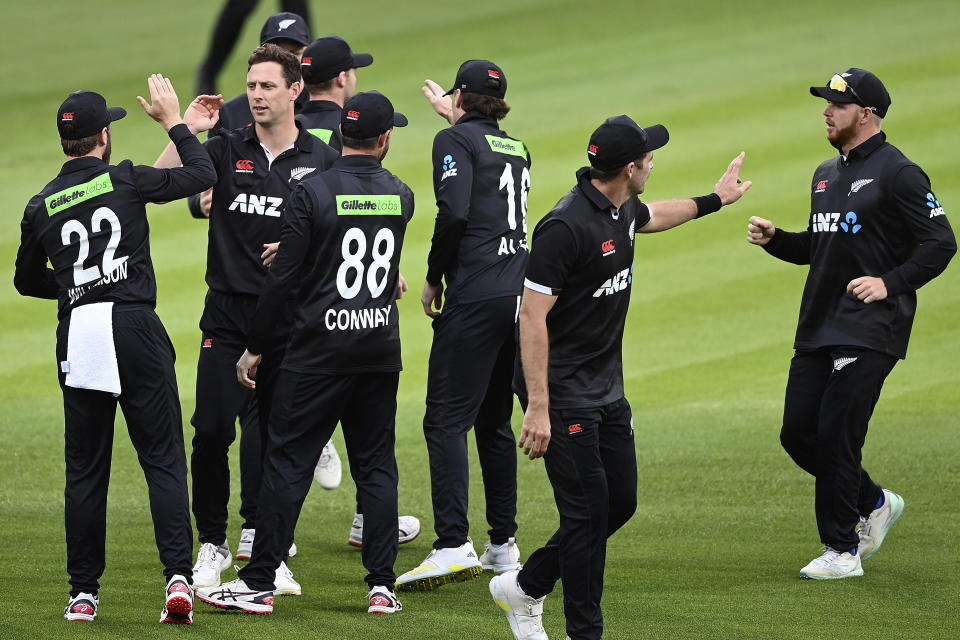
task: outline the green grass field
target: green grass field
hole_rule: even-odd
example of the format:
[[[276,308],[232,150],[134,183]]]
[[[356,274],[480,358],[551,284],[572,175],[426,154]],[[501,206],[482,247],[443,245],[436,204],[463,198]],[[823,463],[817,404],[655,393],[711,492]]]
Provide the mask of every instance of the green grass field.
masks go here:
[[[870,68],[884,80],[894,99],[884,127],[893,143],[924,168],[949,216],[960,203],[957,108],[960,91],[960,4],[953,2],[794,3],[505,1],[450,4],[373,0],[361,4],[313,2],[315,33],[338,33],[377,61],[359,74],[360,89],[381,89],[412,122],[396,133],[386,165],[414,188],[420,206],[407,234],[402,267],[413,289],[400,305],[405,368],[401,379],[398,422],[401,511],[422,517],[425,533],[399,552],[398,573],[417,565],[430,548],[432,529],[426,450],[421,429],[430,328],[418,302],[433,223],[430,157],[431,139],[443,124],[418,91],[424,77],[449,85],[461,60],[480,56],[498,61],[509,78],[507,130],[532,149],[531,226],[570,188],[591,131],[607,116],[626,113],[642,124],[665,123],[673,139],[657,156],[645,200],[706,194],[735,153],[747,151],[743,175],[756,183],[740,204],[665,234],[638,238],[632,306],[624,342],[626,389],[635,414],[640,506],[636,516],[609,543],[604,602],[607,638],[957,639],[960,438],[956,435],[960,373],[960,270],[956,265],[922,290],[909,357],[891,374],[873,420],[863,458],[872,475],[906,497],[906,514],[860,579],[827,583],[800,582],[796,573],[819,549],[813,514],[813,483],[778,447],[782,400],[804,270],[775,260],[745,242],[746,219],[760,214],[791,230],[806,226],[811,171],[833,151],[826,143],[820,102],[806,90],[852,65]],[[55,303],[18,297],[11,283],[23,206],[59,169],[62,159],[53,124],[55,109],[71,90],[95,89],[130,113],[114,130],[114,157],[152,165],[166,138],[134,101],[154,71],[171,76],[185,106],[219,2],[3,3],[1,32],[8,51],[0,65],[3,144],[0,148],[0,204],[5,231],[0,238],[0,354],[7,364],[0,372],[0,638],[148,638],[187,635],[214,638],[510,638],[509,628],[487,593],[487,578],[403,598],[404,612],[390,617],[366,616],[360,554],[346,544],[354,503],[350,478],[335,492],[311,491],[296,533],[301,554],[290,562],[305,595],[281,600],[271,617],[224,614],[200,604],[191,630],[157,625],[163,585],[147,507],[145,483],[120,418],[117,425],[100,613],[94,625],[68,625],[61,617],[67,594],[63,524],[63,417],[54,356]],[[150,209],[153,253],[159,284],[158,310],[180,354],[177,368],[185,422],[193,411],[207,227],[177,203]],[[558,521],[542,462],[520,461],[519,543],[524,557],[545,541]],[[267,1],[253,15],[219,83],[227,95],[242,89],[245,59],[275,2]],[[479,471],[475,464],[470,521],[478,547],[486,539]],[[560,587],[546,602],[545,627],[551,638],[565,637]],[[235,498],[229,539],[234,547],[240,534]]]

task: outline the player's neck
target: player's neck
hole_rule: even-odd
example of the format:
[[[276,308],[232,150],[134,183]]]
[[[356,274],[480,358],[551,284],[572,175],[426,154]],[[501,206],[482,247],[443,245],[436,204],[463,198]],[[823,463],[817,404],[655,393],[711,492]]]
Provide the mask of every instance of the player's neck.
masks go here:
[[[342,93],[338,94],[331,92],[310,92],[310,101],[329,101],[338,105],[342,108],[345,103],[344,97]]]
[[[257,137],[261,143],[265,146],[276,156],[283,152],[293,144],[299,135],[299,131],[296,125],[291,110],[290,117],[280,122],[272,124],[272,126],[265,126],[259,123],[255,123]]]
[[[595,179],[591,179],[591,184],[607,198],[615,208],[619,209],[633,194],[630,193],[627,180],[617,179],[606,182],[602,182]]]

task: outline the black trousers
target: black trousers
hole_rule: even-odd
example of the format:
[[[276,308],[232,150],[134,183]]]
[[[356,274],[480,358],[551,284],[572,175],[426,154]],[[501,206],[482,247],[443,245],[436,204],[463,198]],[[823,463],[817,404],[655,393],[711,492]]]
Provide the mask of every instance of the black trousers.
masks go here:
[[[557,580],[562,580],[567,634],[575,640],[601,639],[603,628],[601,604],[606,553],[606,540],[629,520],[637,507],[637,470],[631,410],[628,401],[624,398],[602,407],[582,409],[558,409],[550,411],[551,437],[545,456],[546,471],[553,487],[560,519],[559,528],[547,543],[530,556],[518,576],[519,585],[527,595],[539,598],[552,592]]]
[[[515,354],[515,325],[517,298],[512,296],[445,308],[433,324],[434,334],[429,363],[426,409],[423,425],[429,456],[435,532],[438,536],[433,548],[457,547],[465,543],[469,534],[468,509],[469,474],[467,432],[473,427],[483,477],[489,535],[493,544],[503,544],[516,533],[517,473],[516,443],[511,424],[513,401],[512,383]]]
[[[884,380],[897,362],[896,358],[873,350],[850,347],[832,347],[810,352],[797,352],[792,359],[786,391],[783,424],[780,437],[783,448],[799,466],[815,477],[815,510],[821,542],[843,552],[855,548],[859,541],[856,527],[860,516],[868,516],[882,495],[882,491],[861,465],[862,451],[870,417],[879,398]]]
[[[395,581],[394,565],[398,550],[397,468],[395,454],[395,426],[398,373],[371,373],[347,375],[306,374],[280,369],[270,417],[262,487],[258,509],[258,528],[250,562],[238,573],[247,585],[257,590],[273,590],[275,572],[285,555],[322,451],[339,421],[342,427],[352,476],[357,486],[365,510],[361,559],[368,572],[365,579],[368,584],[392,587]]]
[[[64,401],[66,481],[64,494],[67,564],[72,596],[85,592],[96,594],[105,566],[106,510],[116,409],[119,404],[146,480],[156,543],[166,580],[178,573],[192,581],[192,536],[187,488],[183,428],[174,367],[175,353],[163,325],[150,305],[116,304],[113,309],[114,341],[122,390],[120,397],[104,392],[77,389],[65,386],[65,374],[59,374]],[[57,331],[57,362],[66,360],[68,322],[62,322]]]
[[[236,424],[239,417],[241,435],[240,442],[241,506],[242,528],[256,528],[256,506],[260,488],[262,461],[260,422],[256,395],[239,384],[236,375],[236,363],[244,352],[247,320],[253,312],[257,300],[249,296],[230,296],[211,291],[207,295],[201,323],[202,337],[197,369],[195,410],[190,422],[195,429],[192,445],[191,464],[194,514],[200,543],[221,544],[226,539],[230,490],[229,448],[236,438]]]

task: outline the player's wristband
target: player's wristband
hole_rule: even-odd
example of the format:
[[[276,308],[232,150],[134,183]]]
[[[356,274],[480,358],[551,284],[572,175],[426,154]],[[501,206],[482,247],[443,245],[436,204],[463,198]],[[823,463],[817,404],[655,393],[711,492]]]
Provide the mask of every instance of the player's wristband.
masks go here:
[[[710,193],[712,194],[692,198],[696,205],[697,209],[696,218],[702,217],[719,210],[722,206],[722,201],[719,195],[715,193]]]

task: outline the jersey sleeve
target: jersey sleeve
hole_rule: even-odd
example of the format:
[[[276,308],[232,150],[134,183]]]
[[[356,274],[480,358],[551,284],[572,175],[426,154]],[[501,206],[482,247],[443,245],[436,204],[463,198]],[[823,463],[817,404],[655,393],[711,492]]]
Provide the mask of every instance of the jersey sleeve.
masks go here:
[[[21,242],[17,253],[14,280],[15,287],[21,295],[47,299],[56,299],[58,292],[58,286],[55,279],[55,272],[47,266],[47,256],[38,238],[33,231],[30,221],[30,204],[28,206],[21,224]]]
[[[271,343],[272,330],[281,320],[285,301],[292,293],[298,283],[299,274],[307,256],[313,234],[313,222],[314,200],[303,186],[299,185],[291,195],[284,211],[280,235],[280,248],[267,272],[250,326],[246,347],[252,354],[261,354]]]
[[[893,196],[902,221],[918,246],[907,261],[881,276],[890,296],[904,292],[918,289],[942,272],[957,251],[956,238],[942,206],[932,191],[927,175],[917,165],[907,165],[898,171],[893,184]]]
[[[145,202],[164,202],[179,199],[202,191],[212,186],[216,180],[217,175],[210,157],[203,146],[183,123],[169,129],[169,137],[175,144],[183,166],[169,169],[162,169],[141,165],[133,167],[133,178],[139,193]]]
[[[570,228],[564,223],[554,220],[549,221],[535,229],[524,283],[524,287],[547,295],[556,296],[564,289],[568,276],[575,268],[578,252],[576,240]]]
[[[473,182],[473,154],[462,140],[447,129],[436,135],[433,147],[433,178],[438,210],[428,261],[427,282],[433,285],[439,284],[444,274],[457,257],[460,241],[467,225]]]

